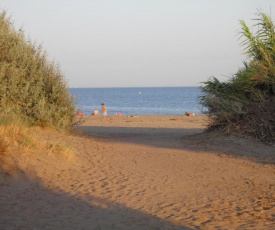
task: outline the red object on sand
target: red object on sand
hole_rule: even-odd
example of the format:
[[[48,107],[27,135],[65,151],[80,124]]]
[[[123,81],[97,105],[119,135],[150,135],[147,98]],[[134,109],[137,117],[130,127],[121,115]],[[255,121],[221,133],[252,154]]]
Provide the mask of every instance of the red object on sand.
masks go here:
[[[79,111],[77,112],[77,116],[84,116],[83,112]]]

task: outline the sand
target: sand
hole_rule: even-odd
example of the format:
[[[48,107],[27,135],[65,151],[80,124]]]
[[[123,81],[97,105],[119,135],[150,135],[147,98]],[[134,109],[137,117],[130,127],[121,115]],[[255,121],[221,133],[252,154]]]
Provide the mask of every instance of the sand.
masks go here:
[[[35,155],[18,158],[19,173],[15,176],[3,176],[0,183],[0,229],[130,229],[275,229],[275,146],[270,146],[244,138],[215,134],[203,133],[207,120],[204,116],[189,117],[179,116],[149,116],[117,117],[113,116],[106,119],[102,117],[85,117],[85,123],[77,127],[78,133],[66,137],[74,147],[76,156],[69,161],[42,152]],[[64,139],[63,135],[45,131],[43,135],[49,138]]]

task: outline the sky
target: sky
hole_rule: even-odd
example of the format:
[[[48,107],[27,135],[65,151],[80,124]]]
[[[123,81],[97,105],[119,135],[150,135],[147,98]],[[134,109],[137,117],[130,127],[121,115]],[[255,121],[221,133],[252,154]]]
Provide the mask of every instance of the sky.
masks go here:
[[[116,0],[0,0],[0,8],[7,11],[17,29],[22,27],[27,37],[37,44],[41,44],[43,48],[47,53],[50,61],[55,61],[60,67],[70,87],[163,87],[186,86],[199,86],[213,76],[223,81],[227,80],[242,67],[246,57],[243,53],[243,48],[240,44],[240,20],[244,20],[251,28],[255,22],[256,14],[258,9],[275,18],[275,0],[269,0]]]

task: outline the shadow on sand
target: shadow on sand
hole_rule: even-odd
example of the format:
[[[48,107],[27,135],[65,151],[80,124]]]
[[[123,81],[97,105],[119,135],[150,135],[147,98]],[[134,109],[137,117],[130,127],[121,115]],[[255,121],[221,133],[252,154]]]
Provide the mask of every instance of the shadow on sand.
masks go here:
[[[186,129],[164,128],[125,127],[113,127],[91,126],[81,126],[76,129],[81,130],[89,136],[99,139],[113,142],[130,143],[150,146],[162,148],[176,149],[189,150],[194,152],[209,152],[220,155],[224,155],[243,158],[244,159],[261,164],[271,164],[275,165],[275,145],[271,146],[250,139],[226,135],[222,135],[218,133],[214,133],[204,132],[204,129]]]
[[[19,229],[22,230],[39,229],[44,230],[48,229],[53,230],[69,229],[76,230],[107,230],[112,229],[119,230],[128,229],[135,230],[146,229],[151,230],[164,229],[187,230],[191,228],[176,225],[151,215],[135,210],[129,208],[123,205],[100,199],[89,194],[81,198],[76,195],[69,194],[63,191],[52,191],[44,186],[40,183],[24,176],[19,179],[15,180],[8,176],[3,176],[0,181],[0,229],[11,230]]]

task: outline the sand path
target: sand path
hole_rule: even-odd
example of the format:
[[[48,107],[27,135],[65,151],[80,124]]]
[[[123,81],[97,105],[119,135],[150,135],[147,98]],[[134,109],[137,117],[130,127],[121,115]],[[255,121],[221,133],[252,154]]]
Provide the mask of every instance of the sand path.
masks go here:
[[[203,130],[205,123],[202,117],[183,117],[166,116],[162,117],[112,117],[105,121],[100,117],[87,117],[85,123],[77,128],[89,135],[83,137],[75,136],[71,137],[78,152],[78,161],[60,164],[57,160],[48,165],[42,160],[41,166],[35,161],[35,167],[29,161],[29,167],[34,169],[29,171],[30,179],[19,182],[2,182],[0,203],[5,205],[0,209],[1,213],[0,228],[9,229],[198,229],[275,229],[275,165],[274,146],[266,146],[260,143],[254,143],[248,140],[200,134]]]

